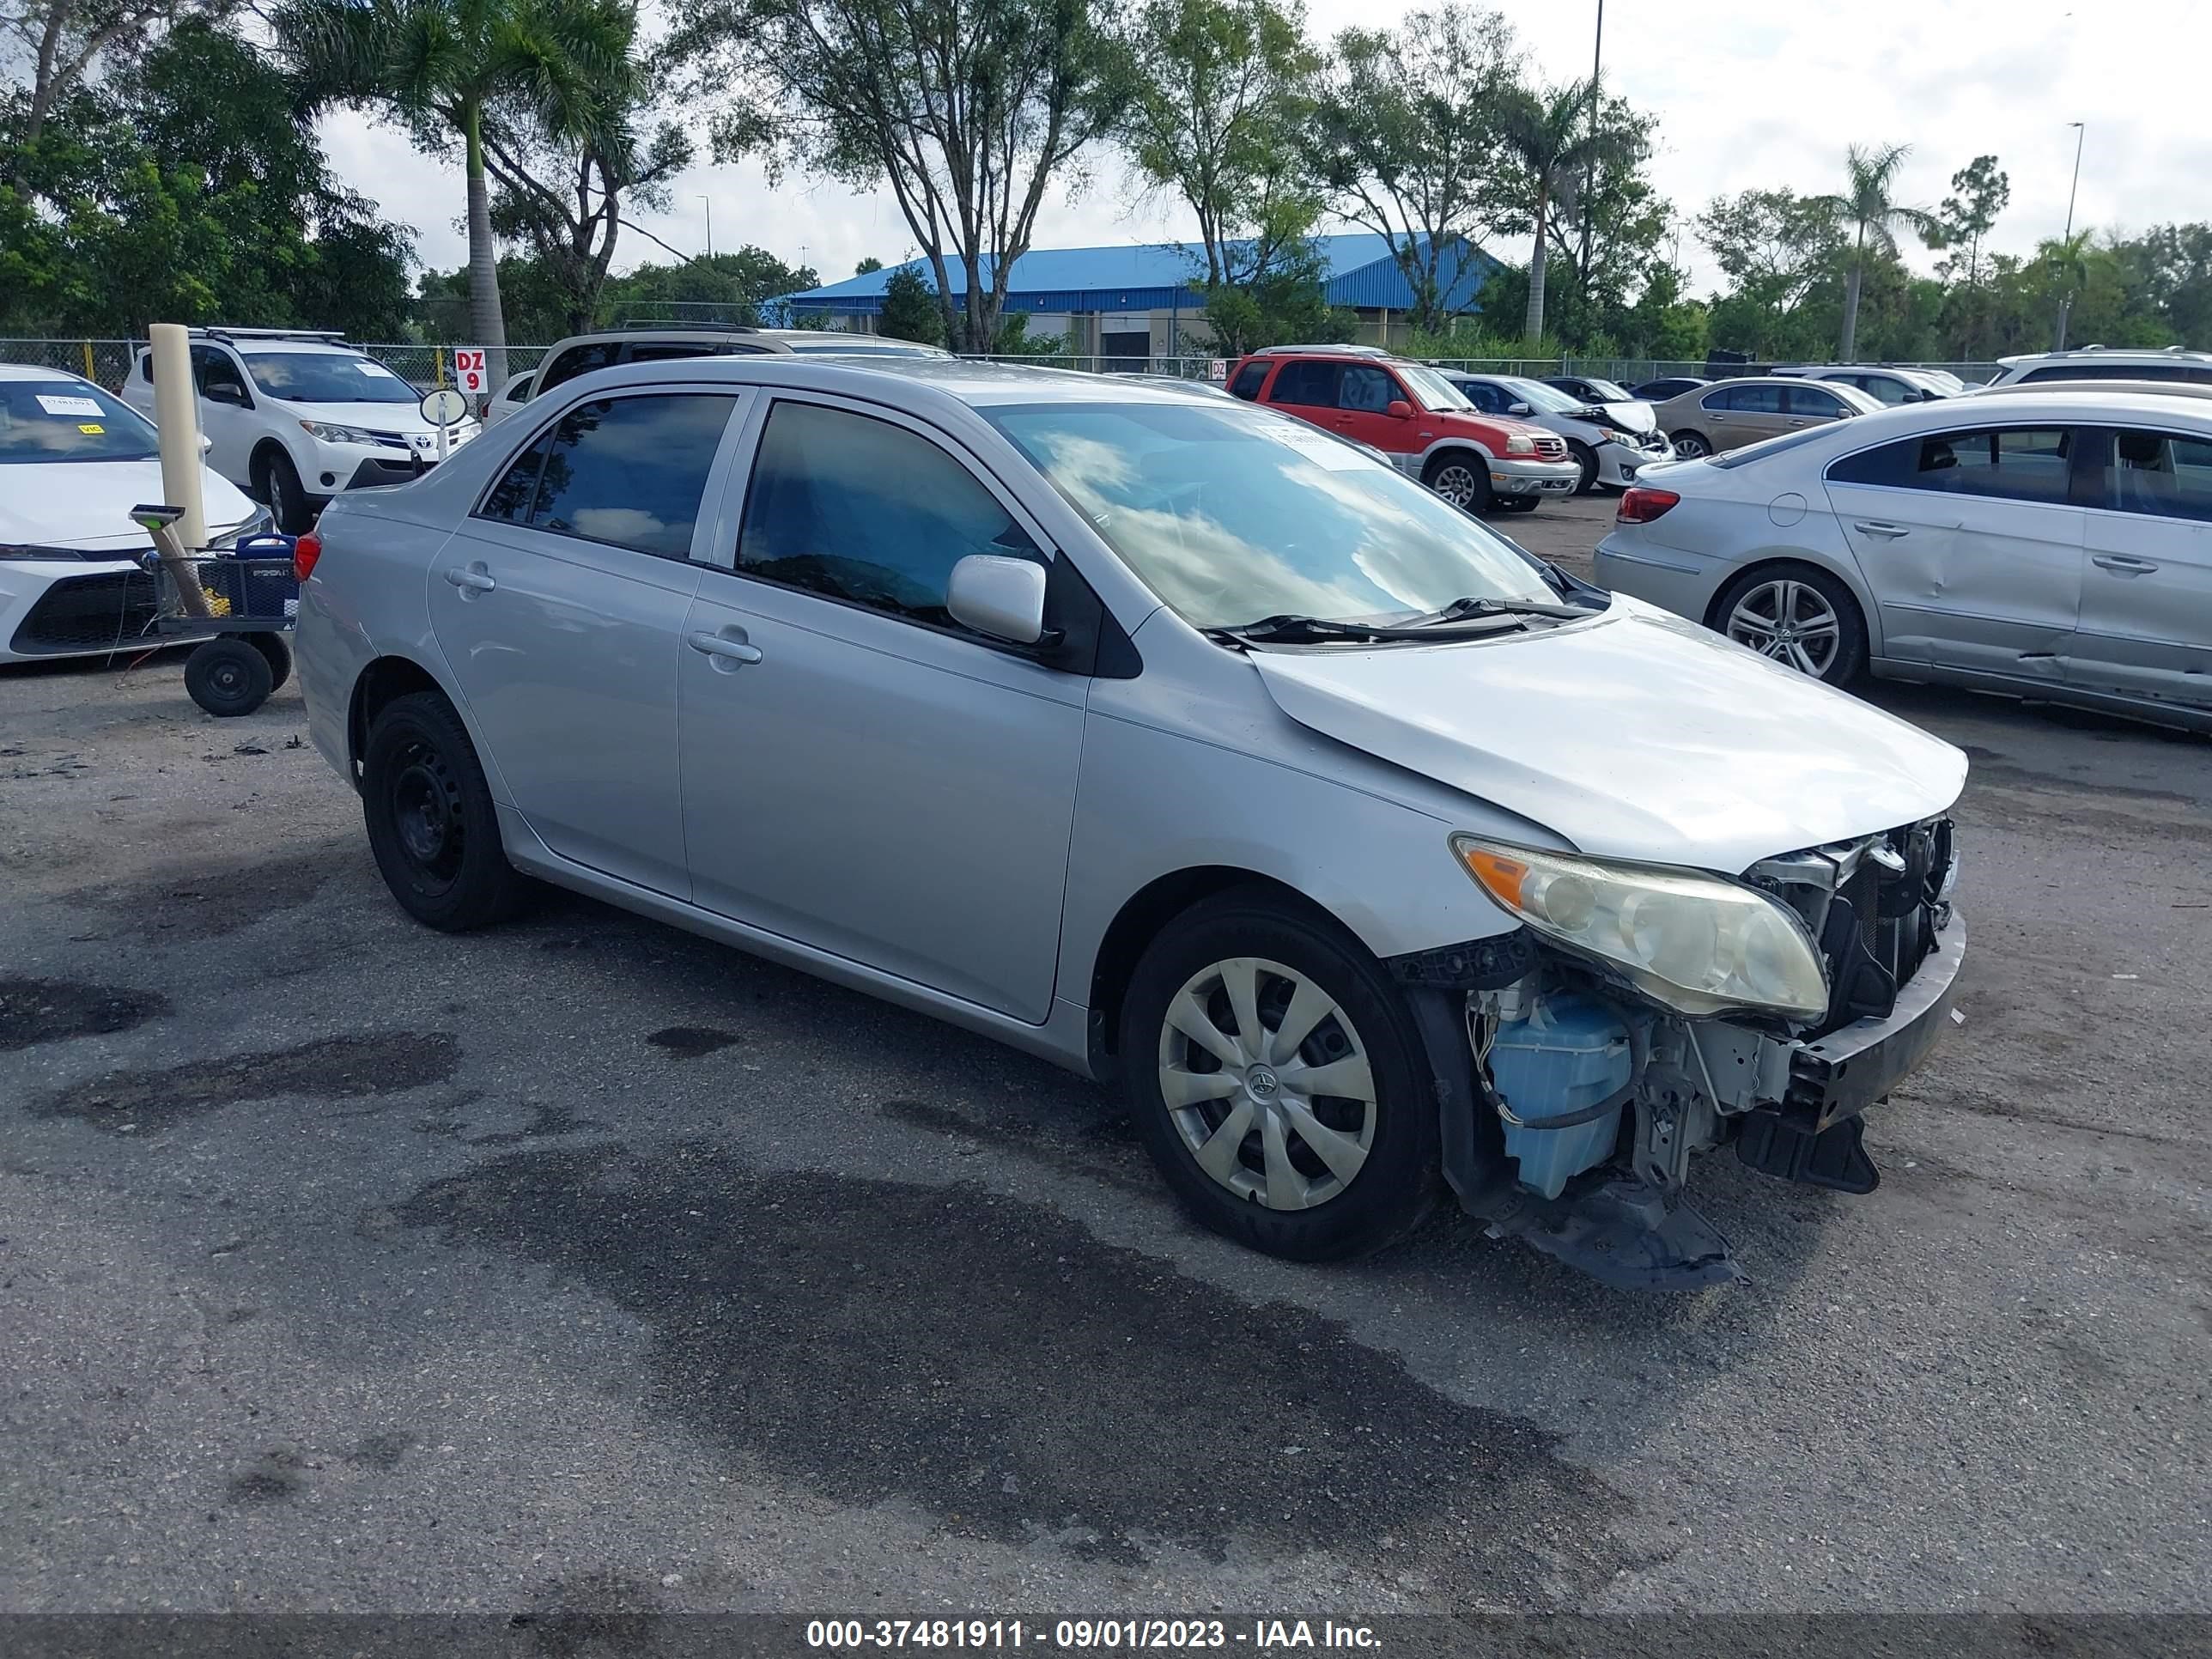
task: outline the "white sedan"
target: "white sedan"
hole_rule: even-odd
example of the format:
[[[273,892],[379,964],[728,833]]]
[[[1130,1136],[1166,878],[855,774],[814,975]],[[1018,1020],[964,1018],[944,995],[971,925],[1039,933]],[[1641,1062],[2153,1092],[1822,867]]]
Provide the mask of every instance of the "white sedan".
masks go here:
[[[136,561],[150,543],[129,514],[134,506],[163,501],[155,430],[143,417],[90,380],[62,372],[19,365],[0,365],[0,662],[112,653],[151,632],[155,583]],[[214,544],[222,546],[267,527],[268,515],[236,488],[203,465],[204,506]]]
[[[1741,644],[1838,685],[1863,672],[2087,705],[2212,731],[2212,405],[2157,389],[1996,392],[1899,408],[1798,432],[1715,457],[1647,471],[1620,502],[1617,526],[1595,551],[1597,580],[1720,630]]]

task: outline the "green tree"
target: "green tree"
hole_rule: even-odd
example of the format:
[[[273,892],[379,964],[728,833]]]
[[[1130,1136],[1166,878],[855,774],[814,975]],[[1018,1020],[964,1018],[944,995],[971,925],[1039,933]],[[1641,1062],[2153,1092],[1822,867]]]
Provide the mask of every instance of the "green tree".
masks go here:
[[[1139,173],[1155,187],[1175,191],[1189,207],[1198,224],[1206,291],[1248,281],[1268,270],[1285,243],[1304,238],[1319,217],[1321,203],[1308,176],[1298,141],[1322,59],[1304,38],[1303,7],[1266,0],[1150,0],[1134,15],[1129,32],[1131,95],[1123,137]]]
[[[1897,175],[1911,146],[1897,144],[1867,147],[1853,143],[1847,149],[1847,188],[1844,193],[1813,198],[1821,211],[1850,234],[1851,243],[1840,335],[1839,358],[1844,363],[1856,362],[1856,327],[1864,276],[1870,255],[1899,256],[1898,232],[1904,229],[1924,239],[1942,234],[1936,217],[1920,209],[1904,206],[1892,199]]]
[[[220,20],[236,8],[237,0],[0,0],[0,56],[19,59],[29,66],[30,76],[19,118],[19,144],[35,145],[53,108],[74,92],[94,82],[101,63],[132,62],[164,38],[169,29],[187,21]]]
[[[941,345],[945,338],[944,314],[927,281],[916,270],[903,266],[889,277],[878,327],[885,337]]]
[[[1306,137],[1311,163],[1343,218],[1382,236],[1414,295],[1413,322],[1421,330],[1441,331],[1449,307],[1442,267],[1465,251],[1485,215],[1486,183],[1495,166],[1500,108],[1516,78],[1512,32],[1498,15],[1449,0],[1435,9],[1409,12],[1393,33],[1349,27],[1338,35]]]
[[[311,106],[345,105],[378,109],[410,127],[428,145],[460,141],[465,175],[471,325],[477,342],[489,349],[495,389],[504,381],[506,335],[498,283],[485,140],[489,123],[531,127],[552,139],[585,144],[605,139],[630,105],[635,11],[623,0],[286,0],[274,19],[277,39]]]
[[[1213,337],[1213,352],[1231,358],[1274,344],[1352,341],[1358,331],[1357,313],[1329,305],[1325,297],[1325,263],[1310,239],[1302,239],[1279,252],[1271,268],[1238,284],[1221,283],[1207,296],[1202,313]]]
[[[857,263],[854,270],[854,276],[866,276],[882,270],[884,267],[884,261],[873,256],[866,256]]]
[[[1630,141],[1623,132],[1599,123],[1595,82],[1581,81],[1554,88],[1512,88],[1501,100],[1498,125],[1500,147],[1518,173],[1519,203],[1534,230],[1528,264],[1523,337],[1533,346],[1544,334],[1548,240],[1553,231],[1553,208],[1559,205],[1562,220],[1574,217],[1582,179],[1612,153],[1623,149]]]
[[[927,262],[947,337],[964,349],[987,350],[997,337],[1012,265],[1028,250],[1048,184],[1073,182],[1077,159],[1121,117],[1126,57],[1115,47],[1115,0],[677,0],[672,57],[689,64],[702,100],[713,109],[715,149],[723,158],[763,149],[773,167],[790,163],[862,187],[887,185]]]
[[[2064,350],[2068,338],[2070,313],[2075,302],[2089,282],[2091,256],[2095,246],[2096,233],[2086,228],[2066,238],[2048,240],[2039,246],[2035,264],[2051,276],[2060,294],[2052,349]]]
[[[1982,155],[1951,176],[1951,194],[1936,211],[1937,230],[1929,239],[1931,246],[1964,250],[1964,267],[1958,267],[1956,258],[1939,266],[1939,272],[1973,288],[1981,275],[1980,247],[2009,200],[2008,178],[1998,167],[1995,155]]]
[[[1760,356],[1807,356],[1821,349],[1818,342],[1803,340],[1798,323],[1801,307],[1816,284],[1834,270],[1844,244],[1832,216],[1818,201],[1783,190],[1752,190],[1715,199],[1693,223],[1696,233],[1731,284],[1711,307],[1711,343]]]

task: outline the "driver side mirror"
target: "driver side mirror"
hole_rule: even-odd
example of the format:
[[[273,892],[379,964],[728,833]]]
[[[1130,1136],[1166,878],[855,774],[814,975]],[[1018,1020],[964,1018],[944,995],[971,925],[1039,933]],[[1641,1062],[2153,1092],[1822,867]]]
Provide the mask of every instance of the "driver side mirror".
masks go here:
[[[233,383],[216,381],[209,383],[204,388],[204,395],[209,401],[243,408],[247,404],[243,388]]]
[[[1412,405],[1404,399],[1393,399],[1389,404],[1385,412],[1391,419],[1407,420],[1413,417],[1413,412]]]
[[[1524,402],[1514,402],[1508,406],[1507,413],[1515,416],[1528,416],[1532,412],[1530,405]]]
[[[1047,574],[1044,566],[1030,559],[979,554],[963,556],[954,565],[948,581],[946,607],[953,619],[977,632],[1018,645],[1035,645],[1045,641],[1044,614]]]

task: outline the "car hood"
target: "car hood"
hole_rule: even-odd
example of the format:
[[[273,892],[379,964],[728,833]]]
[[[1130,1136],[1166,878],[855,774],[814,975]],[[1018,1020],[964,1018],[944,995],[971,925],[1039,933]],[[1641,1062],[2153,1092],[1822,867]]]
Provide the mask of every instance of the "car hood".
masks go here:
[[[1612,402],[1597,405],[1612,422],[1624,429],[1646,434],[1656,429],[1657,424],[1656,410],[1650,403],[1639,401]]]
[[[130,507],[165,501],[160,460],[149,459],[13,465],[0,467],[0,543],[31,544],[80,550],[143,550],[150,537],[129,519]],[[204,465],[201,476],[204,515],[211,532],[228,530],[252,516],[255,506],[236,487]]]
[[[1533,635],[1435,647],[1253,651],[1250,657],[1274,702],[1302,725],[1541,823],[1588,854],[1736,873],[1763,858],[1913,823],[1950,806],[1963,787],[1967,763],[1961,750],[1894,717],[1640,602],[1616,595],[1606,617]]]
[[[299,418],[358,428],[409,435],[425,434],[434,436],[436,427],[423,416],[417,404],[390,403],[290,403],[283,406]],[[449,445],[465,441],[478,429],[478,423],[471,417],[447,429]]]

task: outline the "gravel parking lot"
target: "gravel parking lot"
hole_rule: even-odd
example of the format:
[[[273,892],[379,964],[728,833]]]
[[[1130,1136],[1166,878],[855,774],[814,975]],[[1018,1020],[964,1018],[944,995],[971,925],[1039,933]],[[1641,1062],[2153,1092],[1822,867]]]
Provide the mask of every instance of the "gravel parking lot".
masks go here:
[[[543,1618],[690,1609],[1209,1612],[1922,1608],[2212,1612],[2206,1395],[2212,1347],[2203,1097],[2212,984],[2212,744],[2103,719],[1899,687],[1871,695],[1970,750],[1960,902],[1972,929],[1962,1027],[1869,1127],[1883,1185],[1864,1200],[1779,1184],[1717,1158],[1695,1191],[1754,1282],[1674,1298],[1617,1295],[1449,1214],[1396,1252],[1348,1268],[1305,1269],[1246,1255],[1182,1221],[1103,1092],[986,1042],[592,903],[550,894],[520,924],[459,939],[416,928],[385,896],[348,792],[308,747],[295,690],[229,723],[191,707],[173,653],[142,667],[0,672],[0,1609],[477,1609]],[[1611,514],[1601,500],[1502,521],[1537,550],[1583,562]]]

